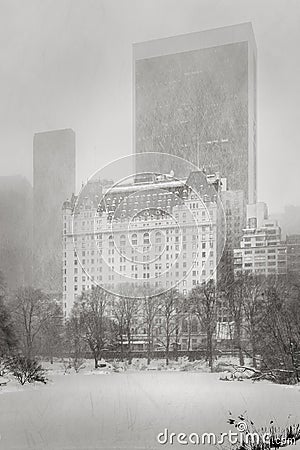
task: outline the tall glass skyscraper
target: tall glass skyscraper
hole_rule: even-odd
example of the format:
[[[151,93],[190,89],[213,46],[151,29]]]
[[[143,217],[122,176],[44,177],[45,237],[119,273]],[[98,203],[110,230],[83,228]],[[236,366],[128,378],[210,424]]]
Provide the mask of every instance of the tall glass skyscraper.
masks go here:
[[[164,152],[184,158],[209,172],[220,172],[221,177],[226,177],[229,190],[243,190],[247,203],[256,203],[256,47],[251,23],[246,23],[227,27],[134,44],[133,48],[134,98],[134,146],[136,152]],[[179,163],[177,167],[162,167],[153,157],[149,157],[145,167],[136,167],[136,171],[147,171],[168,172],[173,169],[177,177],[185,176]]]

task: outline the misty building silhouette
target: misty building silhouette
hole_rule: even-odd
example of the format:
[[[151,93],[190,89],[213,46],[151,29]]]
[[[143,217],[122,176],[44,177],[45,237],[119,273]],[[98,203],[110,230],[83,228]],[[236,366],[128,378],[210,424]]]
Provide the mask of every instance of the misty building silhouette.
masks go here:
[[[0,176],[0,183],[0,271],[4,276],[4,281],[7,289],[11,292],[23,286],[30,285],[32,281],[32,262],[31,258],[32,254],[32,186],[26,178],[20,175],[14,175],[12,176]]]
[[[256,46],[251,23],[242,24],[134,44],[133,48],[134,98],[134,144],[135,152],[164,152],[184,158],[210,173],[217,172],[228,180],[228,190],[243,190],[247,203],[256,203]],[[136,171],[150,171],[169,173],[172,168],[177,177],[186,176],[182,171],[184,166],[179,163],[177,167],[161,167],[152,156],[143,160],[145,167],[136,167]]]
[[[34,272],[34,285],[41,288],[50,293],[60,293],[62,289],[61,260],[62,256],[62,205],[75,191],[75,132],[70,129],[64,129],[38,133],[34,135],[33,148],[33,240]]]

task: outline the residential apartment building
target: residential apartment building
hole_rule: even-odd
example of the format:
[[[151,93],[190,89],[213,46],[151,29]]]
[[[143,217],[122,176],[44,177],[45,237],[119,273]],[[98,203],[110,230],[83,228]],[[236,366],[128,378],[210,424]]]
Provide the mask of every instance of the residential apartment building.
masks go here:
[[[266,205],[262,204],[256,205],[251,205],[248,208],[248,225],[243,231],[243,236],[241,240],[240,247],[234,250],[234,268],[235,274],[242,272],[248,272],[260,275],[281,275],[287,273],[287,247],[281,240],[281,230],[277,222],[265,218],[267,215]]]
[[[298,234],[292,234],[294,235],[289,235],[286,237],[287,257],[287,270],[289,273],[294,274],[300,276],[300,235]]]

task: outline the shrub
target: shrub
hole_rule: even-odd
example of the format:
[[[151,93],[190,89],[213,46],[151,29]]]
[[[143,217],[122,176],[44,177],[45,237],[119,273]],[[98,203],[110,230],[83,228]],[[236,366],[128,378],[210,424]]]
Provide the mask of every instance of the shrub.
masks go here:
[[[295,445],[300,438],[300,424],[290,424],[283,427],[277,426],[275,425],[272,419],[266,427],[256,428],[256,427],[253,421],[243,415],[239,415],[237,419],[232,417],[231,412],[228,423],[234,426],[239,431],[242,436],[241,442],[230,447],[234,450],[269,450],[282,448],[291,445]],[[267,435],[268,439],[265,438]]]
[[[7,359],[6,363],[6,367],[18,381],[23,386],[26,382],[30,383],[35,382],[41,382],[45,384],[48,380],[45,376],[45,371],[37,360],[29,358],[24,356],[18,355],[19,356],[14,356]]]
[[[72,365],[73,363],[73,367],[76,373],[79,373],[80,370],[85,368],[84,359],[78,358],[73,358]]]
[[[3,377],[8,373],[7,362],[5,358],[0,358],[0,377]]]
[[[69,357],[66,361],[63,357],[62,361],[64,369],[64,374],[69,374],[71,369],[73,368],[77,374],[81,369],[85,368],[84,359],[83,359],[76,357]]]

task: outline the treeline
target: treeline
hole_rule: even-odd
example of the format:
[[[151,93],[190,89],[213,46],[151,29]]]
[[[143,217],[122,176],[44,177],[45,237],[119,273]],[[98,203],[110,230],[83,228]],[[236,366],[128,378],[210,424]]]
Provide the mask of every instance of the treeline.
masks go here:
[[[300,283],[294,278],[289,276],[269,278],[260,277],[249,274],[242,274],[235,278],[229,277],[216,285],[211,281],[205,284],[195,286],[186,298],[174,288],[159,295],[147,288],[140,290],[128,284],[120,287],[120,296],[113,295],[99,287],[85,292],[77,299],[67,320],[63,320],[61,302],[50,297],[39,290],[31,288],[22,288],[13,296],[6,296],[3,278],[1,279],[0,314],[0,336],[1,356],[18,353],[30,359],[40,356],[53,360],[54,356],[66,357],[73,361],[74,367],[80,365],[80,361],[88,354],[93,356],[96,367],[106,352],[114,352],[130,363],[134,353],[133,349],[134,337],[138,335],[146,345],[145,353],[149,364],[155,348],[164,352],[167,365],[171,356],[177,358],[184,337],[187,351],[194,349],[191,345],[192,338],[196,336],[202,343],[209,366],[213,371],[215,358],[221,349],[229,348],[238,352],[240,365],[245,366],[245,357],[251,357],[253,369],[273,374],[276,381],[297,382],[300,376]]]

